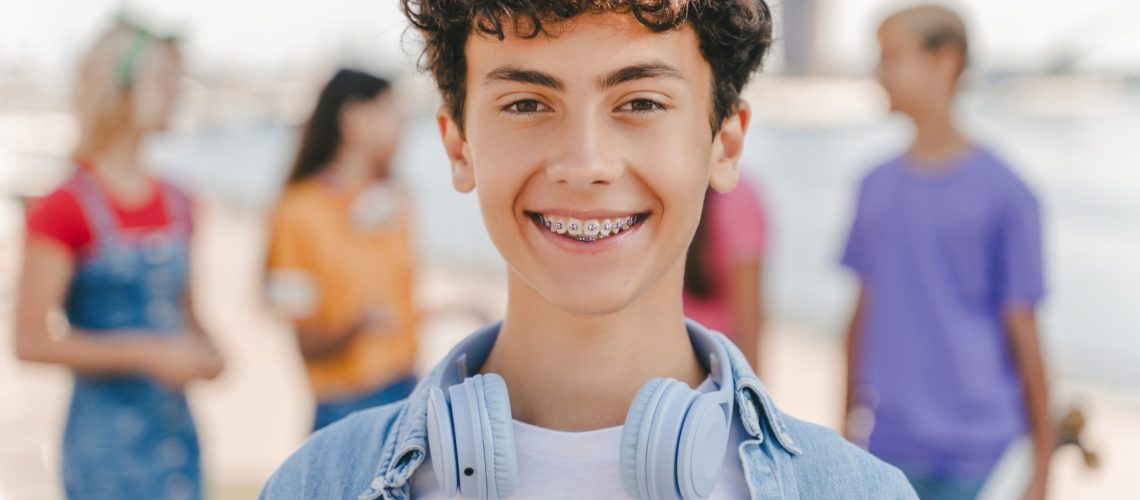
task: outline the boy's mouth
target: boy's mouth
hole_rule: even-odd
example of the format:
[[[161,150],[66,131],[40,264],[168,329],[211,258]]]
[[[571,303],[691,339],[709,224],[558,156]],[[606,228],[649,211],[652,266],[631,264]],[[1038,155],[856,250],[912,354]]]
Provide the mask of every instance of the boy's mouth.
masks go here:
[[[624,215],[615,217],[583,219],[531,212],[525,214],[540,225],[546,228],[552,233],[582,242],[590,242],[599,241],[626,232],[640,224],[649,216],[649,212]]]

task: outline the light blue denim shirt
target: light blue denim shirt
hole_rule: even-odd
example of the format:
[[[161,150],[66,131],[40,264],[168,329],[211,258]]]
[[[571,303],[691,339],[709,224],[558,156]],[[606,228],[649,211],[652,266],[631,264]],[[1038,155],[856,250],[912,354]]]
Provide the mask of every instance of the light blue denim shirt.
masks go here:
[[[739,444],[740,461],[753,499],[918,499],[902,473],[846,441],[830,430],[789,417],[776,408],[764,387],[752,371],[741,352],[723,335],[715,334],[730,356],[738,415],[749,437]],[[401,500],[411,498],[410,478],[426,457],[428,392],[443,374],[438,365],[420,383],[409,399],[389,405],[356,413],[314,434],[271,477],[261,493],[261,498],[270,500],[313,499],[384,499]],[[494,324],[475,334],[496,332],[500,325]],[[704,328],[694,322],[688,322],[688,328]]]

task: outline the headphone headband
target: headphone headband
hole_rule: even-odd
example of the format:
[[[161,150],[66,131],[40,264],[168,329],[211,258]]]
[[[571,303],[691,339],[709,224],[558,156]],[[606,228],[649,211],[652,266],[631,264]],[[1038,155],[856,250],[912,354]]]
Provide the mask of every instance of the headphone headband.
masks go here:
[[[635,396],[624,425],[619,459],[623,489],[632,497],[647,500],[703,499],[712,494],[727,446],[731,427],[734,388],[727,351],[722,339],[697,323],[686,320],[686,329],[698,360],[704,365],[716,387],[715,392],[701,392],[676,379],[654,378],[647,381]],[[495,373],[477,374],[495,345],[502,323],[495,323],[480,330],[457,344],[443,360],[433,380],[429,382],[428,437],[434,472],[443,494],[449,497],[457,494],[482,500],[508,498],[515,490],[518,472],[510,404],[505,381]]]
[[[435,385],[445,390],[452,385],[462,383],[464,379],[474,375],[485,362],[497,339],[502,323],[501,321],[487,325],[455,345],[445,357],[440,364],[442,371]]]

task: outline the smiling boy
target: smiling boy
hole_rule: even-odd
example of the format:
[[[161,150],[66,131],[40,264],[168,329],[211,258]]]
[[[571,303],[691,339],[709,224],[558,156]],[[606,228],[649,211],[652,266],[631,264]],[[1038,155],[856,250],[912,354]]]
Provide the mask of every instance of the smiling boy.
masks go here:
[[[404,0],[404,10],[425,41],[424,64],[433,74],[444,100],[437,119],[457,191],[477,193],[485,225],[508,266],[508,306],[503,322],[482,329],[458,345],[404,402],[355,415],[313,436],[266,484],[263,498],[619,498],[915,498],[903,475],[826,430],[788,417],[777,409],[739,351],[721,335],[684,319],[682,311],[683,259],[698,223],[706,189],[732,190],[751,110],[738,96],[771,42],[771,16],[766,4],[756,0],[606,2]]]

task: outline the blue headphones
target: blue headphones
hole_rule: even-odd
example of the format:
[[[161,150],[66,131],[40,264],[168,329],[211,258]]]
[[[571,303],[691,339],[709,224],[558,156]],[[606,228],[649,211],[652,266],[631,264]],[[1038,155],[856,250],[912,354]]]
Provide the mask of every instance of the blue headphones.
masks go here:
[[[675,379],[655,378],[644,384],[635,397],[624,424],[620,453],[621,476],[624,489],[631,497],[644,500],[703,499],[710,495],[716,482],[728,443],[733,407],[733,386],[727,352],[714,334],[690,321],[686,327],[699,359],[707,359],[709,372],[717,386],[716,392],[702,393]],[[508,498],[514,493],[518,472],[510,404],[504,379],[494,373],[470,375],[472,365],[477,368],[485,361],[497,337],[500,324],[483,329],[457,345],[441,364],[443,372],[430,390],[428,406],[428,440],[433,469],[443,494],[488,500]]]

